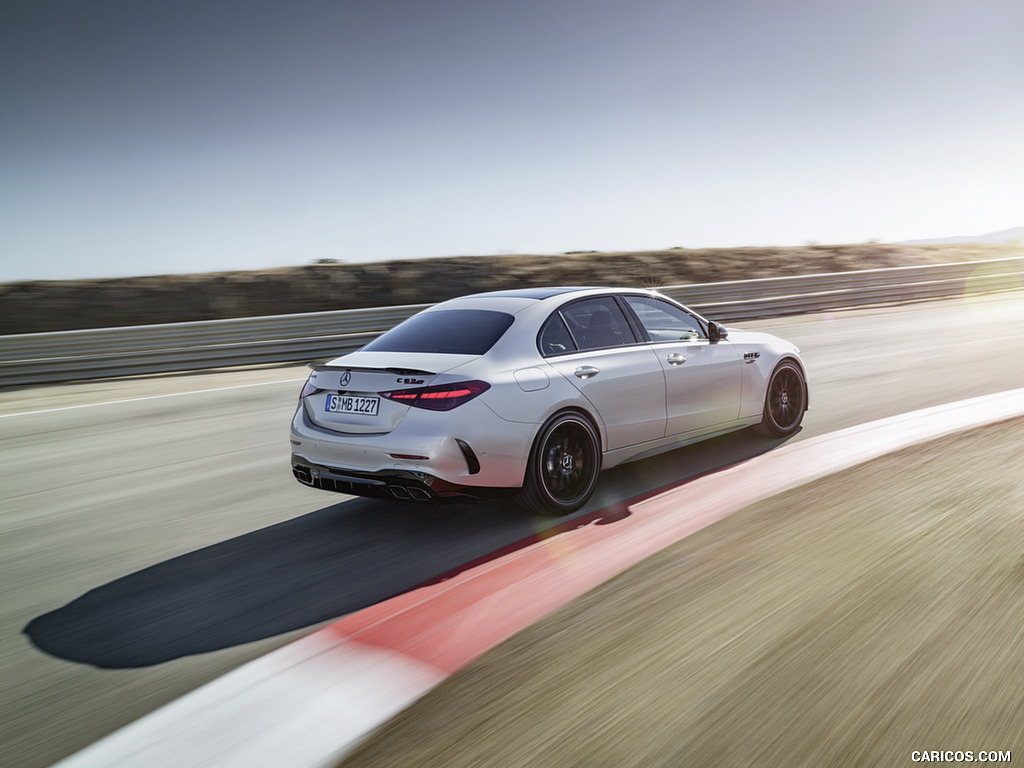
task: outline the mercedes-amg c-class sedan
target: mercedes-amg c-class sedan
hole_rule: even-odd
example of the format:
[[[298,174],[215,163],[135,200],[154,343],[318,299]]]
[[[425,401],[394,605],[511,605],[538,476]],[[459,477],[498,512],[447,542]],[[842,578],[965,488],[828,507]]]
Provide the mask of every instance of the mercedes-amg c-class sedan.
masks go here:
[[[554,287],[483,293],[445,301],[414,315],[359,350],[314,368],[302,392],[291,427],[292,469],[299,482],[325,490],[422,502],[512,494],[529,511],[560,516],[581,508],[591,496],[601,470],[752,425],[769,436],[787,436],[798,429],[808,404],[807,375],[797,347],[769,334],[722,327],[652,290]]]

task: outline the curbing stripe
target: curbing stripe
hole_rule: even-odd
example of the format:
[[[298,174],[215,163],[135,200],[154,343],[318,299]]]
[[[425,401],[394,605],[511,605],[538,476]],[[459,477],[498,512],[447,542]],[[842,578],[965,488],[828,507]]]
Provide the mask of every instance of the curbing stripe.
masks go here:
[[[497,559],[484,562],[351,615],[213,681],[58,763],[59,768],[156,768],[178,766],[308,768],[333,765],[371,731],[449,676],[516,632],[652,554],[750,504],[805,483],[901,449],[967,429],[1024,416],[1024,388],[917,411],[845,429],[777,449],[630,506],[628,516],[610,525],[587,524],[561,531],[555,542],[537,539]]]

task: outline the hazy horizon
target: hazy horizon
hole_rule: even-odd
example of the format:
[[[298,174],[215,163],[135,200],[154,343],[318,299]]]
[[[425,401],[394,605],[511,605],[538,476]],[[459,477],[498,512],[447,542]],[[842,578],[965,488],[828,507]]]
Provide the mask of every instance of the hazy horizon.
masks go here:
[[[326,257],[351,262],[443,256],[724,247],[903,241],[988,233],[1021,225],[1024,211],[1024,6],[1015,0],[878,0],[849,4],[789,0],[769,5],[743,0],[704,3],[661,0],[525,0],[515,4],[444,0],[428,5],[389,0],[371,3],[252,2],[242,14],[233,4],[188,0],[170,5],[101,0],[88,4],[11,0],[0,8],[0,168],[0,281],[198,272],[300,265]]]

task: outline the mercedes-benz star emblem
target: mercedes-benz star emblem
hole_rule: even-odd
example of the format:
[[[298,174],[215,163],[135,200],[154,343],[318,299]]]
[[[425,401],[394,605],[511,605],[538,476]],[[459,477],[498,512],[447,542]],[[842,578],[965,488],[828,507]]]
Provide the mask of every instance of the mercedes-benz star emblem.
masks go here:
[[[351,371],[347,371],[343,373],[340,379],[340,385],[344,387],[350,383],[351,377]]]

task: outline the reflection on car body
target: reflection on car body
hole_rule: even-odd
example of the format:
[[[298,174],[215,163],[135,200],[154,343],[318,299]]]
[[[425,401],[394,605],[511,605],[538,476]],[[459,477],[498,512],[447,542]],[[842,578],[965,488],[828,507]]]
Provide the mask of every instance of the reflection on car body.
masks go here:
[[[300,482],[326,490],[420,501],[513,494],[527,510],[561,516],[580,508],[591,496],[600,470],[748,426],[775,437],[797,431],[808,403],[807,378],[797,347],[769,334],[723,328],[654,291],[625,288],[544,288],[482,293],[446,301],[418,313],[359,350],[314,368],[304,388],[291,427],[293,473]]]

